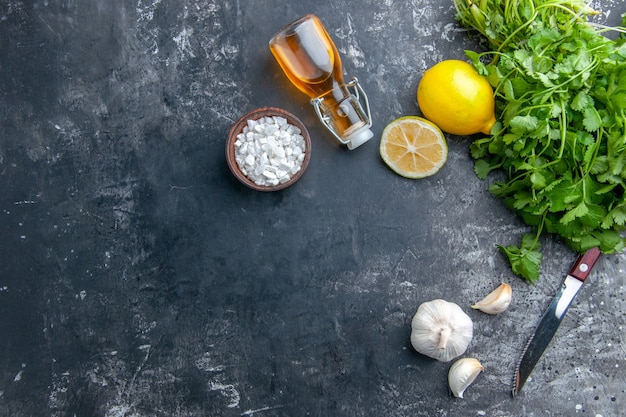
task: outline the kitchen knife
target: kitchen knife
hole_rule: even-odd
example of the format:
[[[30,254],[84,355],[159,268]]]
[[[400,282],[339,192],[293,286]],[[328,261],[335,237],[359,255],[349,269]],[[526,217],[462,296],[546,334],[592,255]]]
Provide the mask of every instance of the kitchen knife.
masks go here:
[[[527,344],[516,370],[513,382],[512,392],[513,398],[517,395],[531,373],[546,348],[556,332],[568,308],[598,259],[601,253],[599,248],[595,247],[588,250],[583,254],[579,256],[566,277],[564,283],[554,298]]]

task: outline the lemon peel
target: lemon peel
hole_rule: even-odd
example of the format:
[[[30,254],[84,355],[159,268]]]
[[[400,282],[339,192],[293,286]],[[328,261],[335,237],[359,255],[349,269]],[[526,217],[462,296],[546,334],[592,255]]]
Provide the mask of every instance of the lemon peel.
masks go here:
[[[464,136],[480,133],[489,134],[496,121],[494,113],[494,97],[493,90],[487,79],[479,74],[473,66],[465,61],[455,60],[444,60],[429,68],[424,74],[418,86],[417,93],[417,99],[420,110],[426,118],[434,123],[444,132]]]

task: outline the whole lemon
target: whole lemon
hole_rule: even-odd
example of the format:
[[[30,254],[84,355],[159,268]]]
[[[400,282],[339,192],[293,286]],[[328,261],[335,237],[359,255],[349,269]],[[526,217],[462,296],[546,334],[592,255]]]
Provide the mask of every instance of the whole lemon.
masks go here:
[[[494,97],[492,88],[487,79],[479,74],[471,64],[458,60],[445,60],[436,64],[425,72],[418,86],[417,93],[418,104],[424,116],[435,124],[443,131],[457,135],[469,135],[480,133],[489,134],[496,121],[494,114]]]

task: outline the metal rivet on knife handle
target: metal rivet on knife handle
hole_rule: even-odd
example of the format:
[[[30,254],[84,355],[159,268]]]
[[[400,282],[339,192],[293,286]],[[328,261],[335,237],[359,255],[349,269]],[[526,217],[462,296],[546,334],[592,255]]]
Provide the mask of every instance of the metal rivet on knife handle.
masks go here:
[[[599,247],[594,247],[585,252],[584,254],[579,257],[570,270],[569,275],[570,275],[579,280],[584,282],[588,276],[591,270],[599,258],[601,254]]]

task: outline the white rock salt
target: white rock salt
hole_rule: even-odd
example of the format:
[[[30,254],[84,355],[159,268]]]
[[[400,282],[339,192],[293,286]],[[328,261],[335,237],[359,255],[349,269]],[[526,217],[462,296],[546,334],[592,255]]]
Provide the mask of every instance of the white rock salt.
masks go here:
[[[235,159],[242,173],[256,184],[262,186],[274,186],[288,181],[301,169],[305,156],[305,142],[300,129],[296,126],[289,124],[285,118],[278,116],[264,117],[257,120],[248,120],[241,133],[235,142]]]

